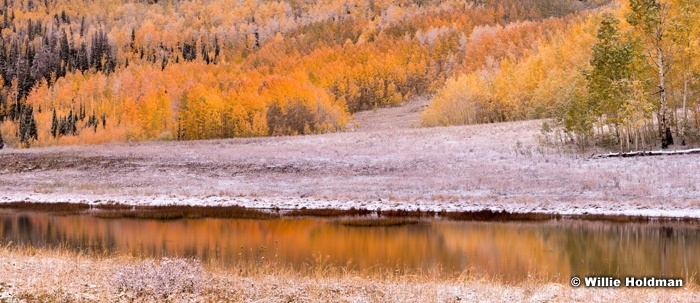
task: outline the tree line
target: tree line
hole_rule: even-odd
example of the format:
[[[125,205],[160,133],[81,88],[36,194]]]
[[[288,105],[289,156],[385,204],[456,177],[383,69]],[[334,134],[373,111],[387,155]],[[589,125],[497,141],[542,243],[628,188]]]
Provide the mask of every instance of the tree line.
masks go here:
[[[543,128],[544,132],[562,143],[572,142],[583,148],[597,146],[625,151],[697,144],[700,140],[700,108],[698,91],[700,83],[700,27],[696,21],[700,16],[700,4],[695,1],[677,0],[619,0],[600,11],[577,18],[562,30],[545,38],[535,51],[519,59],[507,58],[492,61],[479,69],[447,80],[446,85],[437,92],[434,102],[422,117],[425,126],[479,123],[538,118],[551,118],[564,131],[554,134],[551,125]]]
[[[176,140],[308,134],[343,130],[355,112],[400,104],[413,96],[437,93],[451,76],[481,69],[486,64],[506,58],[518,59],[533,51],[534,43],[562,30],[588,9],[604,5],[605,1],[532,0],[524,1],[509,0],[495,1],[422,0],[382,1],[360,0],[316,1],[282,0],[278,1],[164,0],[160,1],[82,0],[8,0],[2,3],[0,29],[0,129],[5,143],[14,146],[35,146],[132,140]]]

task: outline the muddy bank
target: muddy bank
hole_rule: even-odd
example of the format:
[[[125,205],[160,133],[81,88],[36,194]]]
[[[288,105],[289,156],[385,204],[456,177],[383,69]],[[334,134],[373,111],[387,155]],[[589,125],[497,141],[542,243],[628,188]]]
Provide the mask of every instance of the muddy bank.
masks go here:
[[[700,218],[628,215],[584,214],[563,215],[554,213],[514,213],[502,210],[498,211],[488,210],[460,211],[400,210],[342,209],[314,208],[284,209],[277,208],[263,209],[248,208],[240,206],[195,206],[181,205],[159,206],[144,206],[106,203],[100,204],[70,203],[10,202],[0,204],[0,211],[19,212],[43,212],[62,215],[79,214],[85,214],[100,218],[112,219],[123,218],[165,220],[207,218],[256,219],[271,219],[301,217],[306,217],[342,219],[349,225],[364,226],[380,226],[410,224],[418,222],[422,219],[429,220],[476,221],[491,222],[515,222],[519,221],[528,222],[570,220],[612,222],[661,223],[669,223],[700,224]]]

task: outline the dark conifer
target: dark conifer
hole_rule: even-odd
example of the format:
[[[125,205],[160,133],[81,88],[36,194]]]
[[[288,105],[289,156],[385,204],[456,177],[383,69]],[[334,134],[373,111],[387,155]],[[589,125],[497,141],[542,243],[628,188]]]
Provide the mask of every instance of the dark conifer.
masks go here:
[[[135,30],[136,29],[132,28],[131,36],[130,47],[133,53],[134,51],[135,53]]]
[[[85,33],[85,16],[82,16],[81,22],[80,25],[80,33],[79,31],[80,37],[83,37]]]
[[[38,134],[36,122],[33,113],[33,109],[30,107],[24,107],[20,120],[19,126],[19,133],[18,135],[23,146],[29,147],[29,143],[31,139],[38,140]]]
[[[215,46],[214,55],[214,61],[217,62],[221,51],[219,41],[217,36],[215,36],[214,42]]]
[[[70,57],[69,59],[70,51],[70,47],[68,43],[68,39],[65,30],[63,30],[61,35],[60,42],[60,50],[59,54],[60,60],[64,62],[64,64],[68,64]]]
[[[55,108],[54,108],[52,116],[51,134],[55,139],[58,135],[58,121],[57,114]]]
[[[30,116],[29,125],[29,131],[28,129],[29,134],[28,134],[30,139],[38,140],[38,132],[35,118],[33,114]]]

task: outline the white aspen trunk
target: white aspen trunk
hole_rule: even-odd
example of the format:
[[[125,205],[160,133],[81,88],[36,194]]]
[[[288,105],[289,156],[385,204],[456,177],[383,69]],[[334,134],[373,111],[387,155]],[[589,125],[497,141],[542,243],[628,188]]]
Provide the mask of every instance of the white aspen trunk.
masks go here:
[[[629,124],[627,124],[626,133],[626,142],[628,152],[630,149],[631,151],[630,142],[630,128]]]
[[[700,128],[700,112],[698,109],[698,105],[696,105],[694,106],[693,107],[693,112],[695,123],[696,130],[699,126]],[[696,104],[698,103],[698,100],[696,100]]]
[[[622,130],[616,127],[616,132],[618,139],[620,147],[620,151],[621,153],[624,152],[623,145],[623,141],[622,139],[624,136],[625,135],[620,133],[623,131],[624,131],[624,129]]]
[[[687,76],[688,75],[684,76],[684,83],[682,101],[683,121],[681,122],[680,133],[681,145],[685,145],[685,130],[687,123],[687,109],[688,87],[688,81],[689,81]]]
[[[668,120],[668,108],[665,79],[665,66],[666,58],[664,52],[661,48],[660,42],[656,47],[657,49],[657,58],[659,82],[660,99],[659,118],[659,129],[661,140],[662,149],[668,148],[669,144],[669,139],[667,133],[669,129]],[[657,29],[657,35],[660,36],[659,29]]]

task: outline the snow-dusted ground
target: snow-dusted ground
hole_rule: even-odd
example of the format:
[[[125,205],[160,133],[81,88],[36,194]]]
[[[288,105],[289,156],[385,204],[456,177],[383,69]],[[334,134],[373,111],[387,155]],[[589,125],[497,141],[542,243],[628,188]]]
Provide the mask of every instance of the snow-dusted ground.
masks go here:
[[[673,289],[655,288],[573,288],[566,284],[546,283],[536,278],[516,285],[503,284],[498,281],[467,272],[459,278],[445,278],[438,274],[394,275],[389,272],[382,276],[349,271],[321,264],[310,264],[307,272],[299,273],[271,265],[241,265],[233,270],[202,270],[201,266],[171,266],[190,262],[181,260],[167,260],[156,263],[150,260],[141,261],[127,258],[94,258],[79,254],[39,250],[19,251],[0,248],[0,301],[5,302],[625,302],[632,298],[644,302],[699,302],[700,294],[695,284]]]
[[[542,121],[531,121],[484,125],[435,128],[410,128],[411,124],[387,129],[383,121],[393,119],[414,119],[421,107],[408,105],[403,112],[397,108],[362,114],[356,119],[363,125],[350,132],[309,136],[178,142],[156,142],[14,150],[0,150],[0,202],[44,202],[119,203],[135,205],[235,205],[256,208],[320,208],[409,209],[458,211],[488,209],[538,213],[634,215],[700,218],[700,155],[601,159],[591,160],[584,156],[539,147],[537,137]]]

